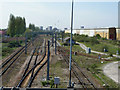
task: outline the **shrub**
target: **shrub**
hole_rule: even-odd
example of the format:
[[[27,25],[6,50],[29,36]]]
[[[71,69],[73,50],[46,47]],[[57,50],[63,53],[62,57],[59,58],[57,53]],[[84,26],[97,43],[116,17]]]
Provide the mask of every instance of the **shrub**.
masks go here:
[[[50,80],[49,84],[50,82],[50,84],[51,89],[54,85],[54,80]]]
[[[97,44],[99,44],[99,41],[97,39],[93,38],[91,38],[90,41],[92,45]]]
[[[20,47],[21,46],[19,42],[17,41],[11,41],[8,46],[8,47],[12,48],[13,47]]]
[[[43,81],[41,82],[44,87],[47,83],[47,81]]]
[[[89,35],[74,35],[74,40],[75,40],[79,42],[90,42],[93,46],[95,44],[99,44],[99,42],[96,38],[90,37],[87,36]]]
[[[93,37],[97,37],[95,38],[100,39],[102,37],[98,34],[97,34]]]

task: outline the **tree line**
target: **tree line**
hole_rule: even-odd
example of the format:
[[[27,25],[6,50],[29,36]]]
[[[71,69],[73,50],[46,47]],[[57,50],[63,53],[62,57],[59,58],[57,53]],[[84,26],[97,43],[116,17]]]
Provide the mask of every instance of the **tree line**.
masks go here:
[[[8,23],[8,27],[7,34],[12,37],[21,35],[22,34],[26,31],[26,22],[24,16],[23,18],[19,16],[15,17],[14,15],[10,14],[10,18]]]
[[[35,25],[30,23],[29,25],[29,29],[31,29],[33,31],[40,31],[40,29],[37,25],[36,27]]]

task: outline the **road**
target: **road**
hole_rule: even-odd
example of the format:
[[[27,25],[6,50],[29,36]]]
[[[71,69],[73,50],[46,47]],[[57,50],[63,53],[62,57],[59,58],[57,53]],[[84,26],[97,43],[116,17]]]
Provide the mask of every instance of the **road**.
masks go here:
[[[120,70],[119,68],[118,70],[118,64],[120,67],[119,63],[120,65],[120,62],[116,61],[117,62],[113,62],[108,64],[104,66],[103,70],[104,74],[113,80],[117,83],[120,83],[120,79],[119,81],[120,78],[117,77],[120,77],[120,72],[119,74]]]

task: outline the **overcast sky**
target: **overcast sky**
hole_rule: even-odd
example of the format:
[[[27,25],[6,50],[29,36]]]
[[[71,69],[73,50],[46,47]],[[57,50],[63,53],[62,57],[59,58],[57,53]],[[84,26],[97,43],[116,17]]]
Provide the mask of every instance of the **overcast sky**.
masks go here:
[[[30,0],[29,3],[27,0],[23,2],[18,2],[19,0],[17,2],[14,0],[11,1],[13,2],[6,1],[2,3],[1,2],[0,9],[0,28],[7,28],[9,19],[10,13],[16,16],[18,16],[25,17],[26,19],[27,26],[31,23],[35,24],[37,26],[41,26],[41,24],[45,28],[50,25],[54,26],[52,27],[57,27],[62,29],[68,27],[66,28],[70,28],[70,20],[71,14],[70,16],[71,10],[71,2],[55,2],[54,0],[51,2],[35,2],[35,0],[33,1]],[[74,28],[80,28],[81,25],[85,26],[85,28],[89,28],[104,27],[113,27],[118,25],[118,2],[89,2],[85,1],[87,2],[75,2],[74,5]]]

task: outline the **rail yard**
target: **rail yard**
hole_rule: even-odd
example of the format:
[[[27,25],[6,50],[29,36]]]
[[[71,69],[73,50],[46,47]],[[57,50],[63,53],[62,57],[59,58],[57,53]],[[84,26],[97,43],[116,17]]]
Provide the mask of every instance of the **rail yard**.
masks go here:
[[[2,10],[1,18],[0,35],[0,81],[0,90],[120,90],[120,44],[120,24],[119,20],[120,2],[103,2],[100,1],[96,2],[83,2],[75,0],[66,1],[59,0],[56,2],[49,0],[47,2],[43,0],[17,0],[17,2],[14,0],[10,1],[2,0],[0,9]],[[115,16],[118,15],[118,17]]]
[[[18,49],[17,50],[17,51],[12,53],[12,54],[5,58],[0,66],[1,71],[0,76],[0,77],[2,81],[2,86],[0,87],[6,88],[4,87],[24,88],[55,88],[54,79],[55,77],[59,77],[60,81],[57,88],[66,88],[68,87],[69,77],[69,49],[65,48],[66,47],[59,45],[61,44],[56,43],[56,36],[52,35],[43,34],[43,35],[38,34],[35,38],[28,41],[25,45]],[[72,84],[74,88],[81,88],[88,89],[88,88],[97,90],[99,88],[105,89],[105,88],[96,78],[92,76],[92,73],[88,70],[80,66],[78,62],[73,58],[72,60],[72,64],[71,68],[72,72]],[[94,59],[96,60],[97,58],[96,56],[88,54],[77,52],[76,52],[78,56],[82,56]],[[102,58],[104,59],[101,60],[105,62],[112,60]],[[72,54],[76,53],[73,50]]]

